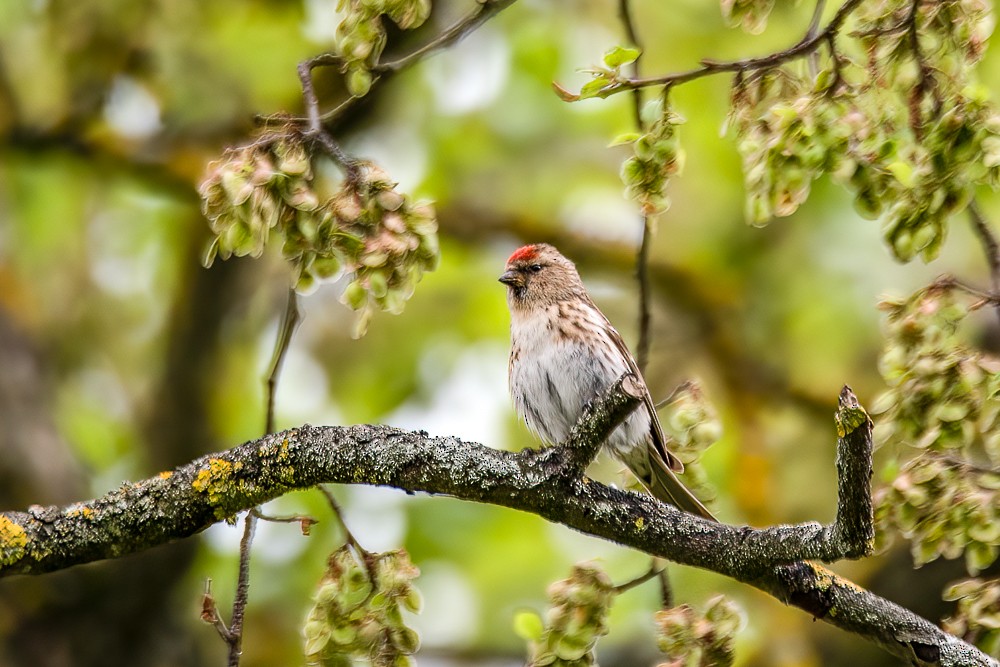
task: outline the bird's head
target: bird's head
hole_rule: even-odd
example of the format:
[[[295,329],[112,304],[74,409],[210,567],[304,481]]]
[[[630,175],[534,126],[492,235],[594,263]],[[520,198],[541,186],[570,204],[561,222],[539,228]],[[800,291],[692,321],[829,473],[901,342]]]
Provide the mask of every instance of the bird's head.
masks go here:
[[[499,281],[508,287],[508,299],[511,309],[531,308],[585,295],[584,287],[574,264],[552,246],[547,244],[533,244],[519,248],[508,258],[504,273],[499,277]]]

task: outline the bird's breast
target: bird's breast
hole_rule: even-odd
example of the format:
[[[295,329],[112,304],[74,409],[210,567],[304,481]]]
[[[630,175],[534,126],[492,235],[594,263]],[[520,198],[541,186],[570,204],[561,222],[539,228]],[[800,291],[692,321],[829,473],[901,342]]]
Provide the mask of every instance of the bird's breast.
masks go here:
[[[512,343],[509,370],[509,384],[516,411],[539,437],[550,443],[562,442],[579,418],[585,406],[605,390],[624,371],[617,368],[608,355],[595,353],[595,347],[579,336],[569,335],[565,322],[560,320],[558,311],[550,309],[532,317],[525,317],[512,321],[511,333]]]

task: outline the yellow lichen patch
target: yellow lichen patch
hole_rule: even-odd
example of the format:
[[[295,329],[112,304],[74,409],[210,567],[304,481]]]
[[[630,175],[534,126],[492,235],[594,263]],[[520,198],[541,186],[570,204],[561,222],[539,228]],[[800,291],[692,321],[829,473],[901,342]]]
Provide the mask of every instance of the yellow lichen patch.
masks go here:
[[[15,563],[23,557],[28,543],[28,539],[27,535],[22,527],[4,516],[0,516],[0,566],[7,566]]]
[[[94,516],[94,510],[88,506],[80,505],[75,505],[66,511],[66,516],[73,518],[81,517],[88,520]]]
[[[289,454],[289,442],[287,438],[282,441],[281,446],[277,455],[276,460],[279,462],[284,462],[288,460]]]
[[[173,476],[173,472],[171,471],[163,471],[158,474],[158,477],[163,480],[166,480]]]
[[[645,524],[644,517],[639,516],[634,522],[637,529],[641,531],[645,529]]]
[[[286,438],[279,443],[274,443],[263,445],[258,451],[259,455],[261,459],[272,459],[278,463],[284,463],[289,457],[289,440]]]
[[[222,459],[213,458],[208,460],[208,465],[200,470],[192,484],[195,490],[207,495],[211,505],[218,505],[241,486],[234,483],[232,474],[242,468],[242,462],[233,463]],[[215,513],[218,519],[225,518],[226,512],[218,508]]]
[[[836,413],[835,418],[837,429],[838,437],[843,438],[870,420],[867,414],[861,407],[851,407],[849,408],[843,408]]]
[[[852,590],[858,592],[866,592],[863,588],[851,581],[842,577],[823,567],[814,563],[808,563],[816,575],[818,584],[825,590],[835,586],[839,588]]]

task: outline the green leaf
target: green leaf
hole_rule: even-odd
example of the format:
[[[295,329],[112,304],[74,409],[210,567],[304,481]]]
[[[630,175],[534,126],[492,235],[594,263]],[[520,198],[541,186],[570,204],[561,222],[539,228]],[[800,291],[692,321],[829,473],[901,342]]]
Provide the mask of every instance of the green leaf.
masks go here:
[[[638,48],[615,46],[604,54],[603,61],[608,68],[617,68],[633,62],[640,56],[641,52]]]
[[[586,99],[599,96],[604,89],[612,83],[605,77],[601,77],[591,80],[582,86],[578,98],[581,99]]]
[[[617,135],[608,145],[608,147],[612,147],[632,143],[639,139],[642,135],[637,132],[628,132]]]

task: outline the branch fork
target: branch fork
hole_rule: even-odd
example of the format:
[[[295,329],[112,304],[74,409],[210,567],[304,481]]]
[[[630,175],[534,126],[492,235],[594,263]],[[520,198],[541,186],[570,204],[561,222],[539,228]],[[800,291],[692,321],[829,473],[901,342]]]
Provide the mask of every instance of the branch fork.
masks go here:
[[[626,377],[588,408],[564,446],[512,453],[449,437],[440,437],[378,425],[303,427],[286,430],[194,461],[141,482],[125,485],[101,498],[41,512],[0,512],[0,576],[49,572],[82,563],[120,556],[194,534],[213,524],[288,492],[324,483],[371,484],[436,494],[527,511],[553,522],[666,559],[715,572],[756,587],[827,622],[864,637],[905,659],[935,651],[941,665],[997,665],[994,660],[918,616],[807,561],[855,558],[870,552],[870,457],[871,423],[848,388],[842,394],[839,416],[838,473],[841,479],[837,521],[827,528],[816,523],[758,528],[715,523],[687,514],[646,494],[616,489],[581,476],[605,437],[639,403]]]

